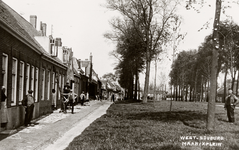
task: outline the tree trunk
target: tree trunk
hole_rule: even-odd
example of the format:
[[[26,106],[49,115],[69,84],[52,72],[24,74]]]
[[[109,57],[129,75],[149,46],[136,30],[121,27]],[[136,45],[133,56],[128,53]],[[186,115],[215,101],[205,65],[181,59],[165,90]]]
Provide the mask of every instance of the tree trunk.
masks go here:
[[[237,79],[236,90],[236,95],[238,95],[238,91],[239,83],[239,71],[238,73]]]
[[[137,73],[137,69],[136,69],[136,75],[135,75],[136,77],[135,77],[135,90],[134,89],[135,93],[134,93],[134,100],[137,100],[137,90],[138,90],[138,73]],[[136,67],[137,68],[137,67]]]
[[[134,89],[134,76],[132,74],[131,79],[131,81],[130,92],[131,90],[130,95],[130,99],[133,99],[134,97],[133,91]]]
[[[181,85],[180,83],[178,88],[179,94],[179,101],[181,101]]]
[[[232,72],[235,74],[233,75],[232,76],[232,83],[231,88],[233,92],[235,92],[234,89],[234,85],[235,81],[236,71]]]
[[[185,87],[183,83],[181,93],[182,98],[181,101],[184,101],[184,98],[185,94],[184,96],[185,92],[184,94]]]
[[[212,61],[211,75],[210,82],[211,80],[210,87],[210,95],[208,103],[207,120],[207,127],[206,125],[208,131],[214,130],[215,109],[216,88],[217,82],[217,78],[218,60],[218,55],[219,41],[219,37],[218,33],[219,27],[218,29],[219,24],[221,9],[221,0],[216,0],[216,9],[214,21],[213,34],[213,44]]]
[[[227,76],[227,66],[226,69],[224,79],[224,92],[222,101],[224,104],[226,95],[227,88],[226,84],[227,80],[226,82]]]
[[[154,102],[156,99],[156,85],[157,71],[157,56],[155,59],[155,73],[154,86]]]
[[[190,92],[189,101],[192,101],[192,87],[190,85]]]
[[[200,93],[201,97],[200,95],[200,101],[203,102],[203,76],[201,76],[201,95]]]
[[[188,95],[188,85],[186,85],[186,91],[185,100],[187,103]]]
[[[194,101],[197,101],[197,80],[198,76],[197,78],[198,74],[198,71],[196,71],[195,79],[194,92],[194,97],[192,98],[195,98]],[[196,70],[197,70],[197,69],[196,68]]]
[[[146,63],[146,70],[145,79],[144,92],[143,99],[143,103],[147,103],[147,98],[148,92],[149,82],[150,68],[150,62],[149,59]]]

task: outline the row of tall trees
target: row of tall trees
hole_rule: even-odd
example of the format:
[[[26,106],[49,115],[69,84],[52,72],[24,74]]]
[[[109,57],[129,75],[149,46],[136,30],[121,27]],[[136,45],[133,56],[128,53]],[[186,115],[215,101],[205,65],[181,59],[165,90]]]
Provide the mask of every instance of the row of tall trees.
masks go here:
[[[157,56],[160,52],[159,45],[161,45],[169,39],[170,31],[171,26],[170,25],[175,19],[177,15],[175,14],[177,6],[180,2],[177,0],[119,0],[107,0],[107,7],[112,10],[115,10],[121,13],[124,19],[119,19],[120,22],[130,23],[135,30],[137,34],[136,34],[142,43],[143,45],[143,59],[145,66],[146,71],[145,76],[144,93],[143,102],[147,102],[147,98],[149,82],[150,64],[153,58]],[[225,2],[222,7],[223,0],[216,0],[216,5],[215,14],[213,27],[212,40],[210,40],[212,44],[211,54],[210,83],[210,93],[208,105],[207,130],[214,130],[215,106],[215,102],[217,86],[217,77],[219,68],[218,67],[218,60],[220,48],[220,41],[219,26],[221,11],[223,8],[223,13],[226,7]],[[112,24],[114,29],[116,30],[115,35],[117,36],[111,36],[110,39],[114,38],[116,42],[120,36],[120,35],[124,34],[120,26]],[[190,0],[186,2],[186,9],[194,8],[193,5],[198,2],[199,4],[203,6],[204,2],[203,0]],[[229,3],[233,1],[228,1]],[[120,72],[123,73],[123,71]]]
[[[139,73],[145,70],[145,80],[144,87],[143,102],[146,103],[148,94],[149,84],[150,69],[151,61],[156,57],[163,51],[160,46],[168,41],[171,37],[172,32],[170,24],[178,18],[176,14],[176,9],[178,5],[180,0],[113,0],[107,0],[107,8],[119,12],[121,16],[111,21],[111,24],[113,28],[113,32],[105,35],[108,39],[110,39],[117,42],[117,47],[113,54],[115,56],[119,59],[119,63],[116,68],[117,72],[119,73],[120,81],[121,86],[127,89],[129,92],[130,98],[134,96],[130,93],[133,93],[133,84],[137,88],[137,82]],[[137,89],[134,90],[137,92]]]
[[[184,100],[194,101],[196,100],[201,101],[206,97],[207,100],[209,91],[211,73],[212,61],[213,39],[213,34],[207,36],[201,46],[196,50],[184,51],[180,52],[177,58],[173,64],[170,74],[171,79],[170,83],[174,88],[174,94],[176,98],[180,96]],[[238,75],[239,65],[239,26],[235,23],[231,21],[227,20],[226,21],[220,22],[218,31],[219,35],[219,40],[218,61],[217,65],[216,76],[218,76],[220,72],[224,73],[224,94],[227,88],[226,83],[227,75],[229,74],[231,75],[232,83],[236,82],[236,75]],[[238,89],[238,82],[239,76],[237,76],[237,87],[232,87],[236,85],[231,83],[231,89]],[[238,90],[233,91],[238,95]],[[204,98],[203,95],[207,95]]]

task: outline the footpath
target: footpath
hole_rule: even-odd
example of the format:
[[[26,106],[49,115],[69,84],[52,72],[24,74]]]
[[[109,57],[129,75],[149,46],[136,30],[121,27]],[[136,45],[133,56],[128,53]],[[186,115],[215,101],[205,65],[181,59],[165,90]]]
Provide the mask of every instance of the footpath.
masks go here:
[[[42,117],[32,121],[36,125],[28,127],[22,126],[15,130],[12,130],[12,134],[9,135],[5,138],[0,141],[0,150],[60,150],[66,148],[71,141],[77,136],[96,119],[102,116],[113,102],[103,100],[102,102],[98,101],[92,100],[85,106],[76,105],[74,108],[74,114],[71,114],[71,110],[68,109],[66,114],[62,113],[59,113],[59,109],[50,114]]]

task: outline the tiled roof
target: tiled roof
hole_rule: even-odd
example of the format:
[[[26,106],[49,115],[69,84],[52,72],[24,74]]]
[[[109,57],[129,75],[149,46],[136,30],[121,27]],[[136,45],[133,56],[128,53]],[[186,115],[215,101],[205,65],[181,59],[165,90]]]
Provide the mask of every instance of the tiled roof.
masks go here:
[[[26,41],[35,48],[36,51],[44,54],[47,58],[60,64],[64,66],[62,62],[59,58],[56,57],[52,58],[49,53],[46,52],[42,47],[35,39],[34,37],[37,36],[41,36],[41,33],[38,31],[26,20],[10,7],[2,1],[0,0],[0,22],[2,22],[2,23],[13,31],[23,39]]]
[[[23,27],[19,22],[17,19],[20,19],[20,17],[15,17],[18,15],[16,15],[17,13],[7,5],[4,2],[0,1],[0,22],[1,22],[17,34],[37,49],[39,49],[39,45],[37,43],[36,44],[34,40]],[[39,51],[41,50],[37,50]]]

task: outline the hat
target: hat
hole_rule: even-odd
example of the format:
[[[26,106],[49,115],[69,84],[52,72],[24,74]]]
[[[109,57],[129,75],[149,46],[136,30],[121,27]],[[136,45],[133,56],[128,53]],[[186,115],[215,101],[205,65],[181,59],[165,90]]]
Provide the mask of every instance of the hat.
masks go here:
[[[29,95],[30,94],[33,93],[33,90],[28,90]]]

